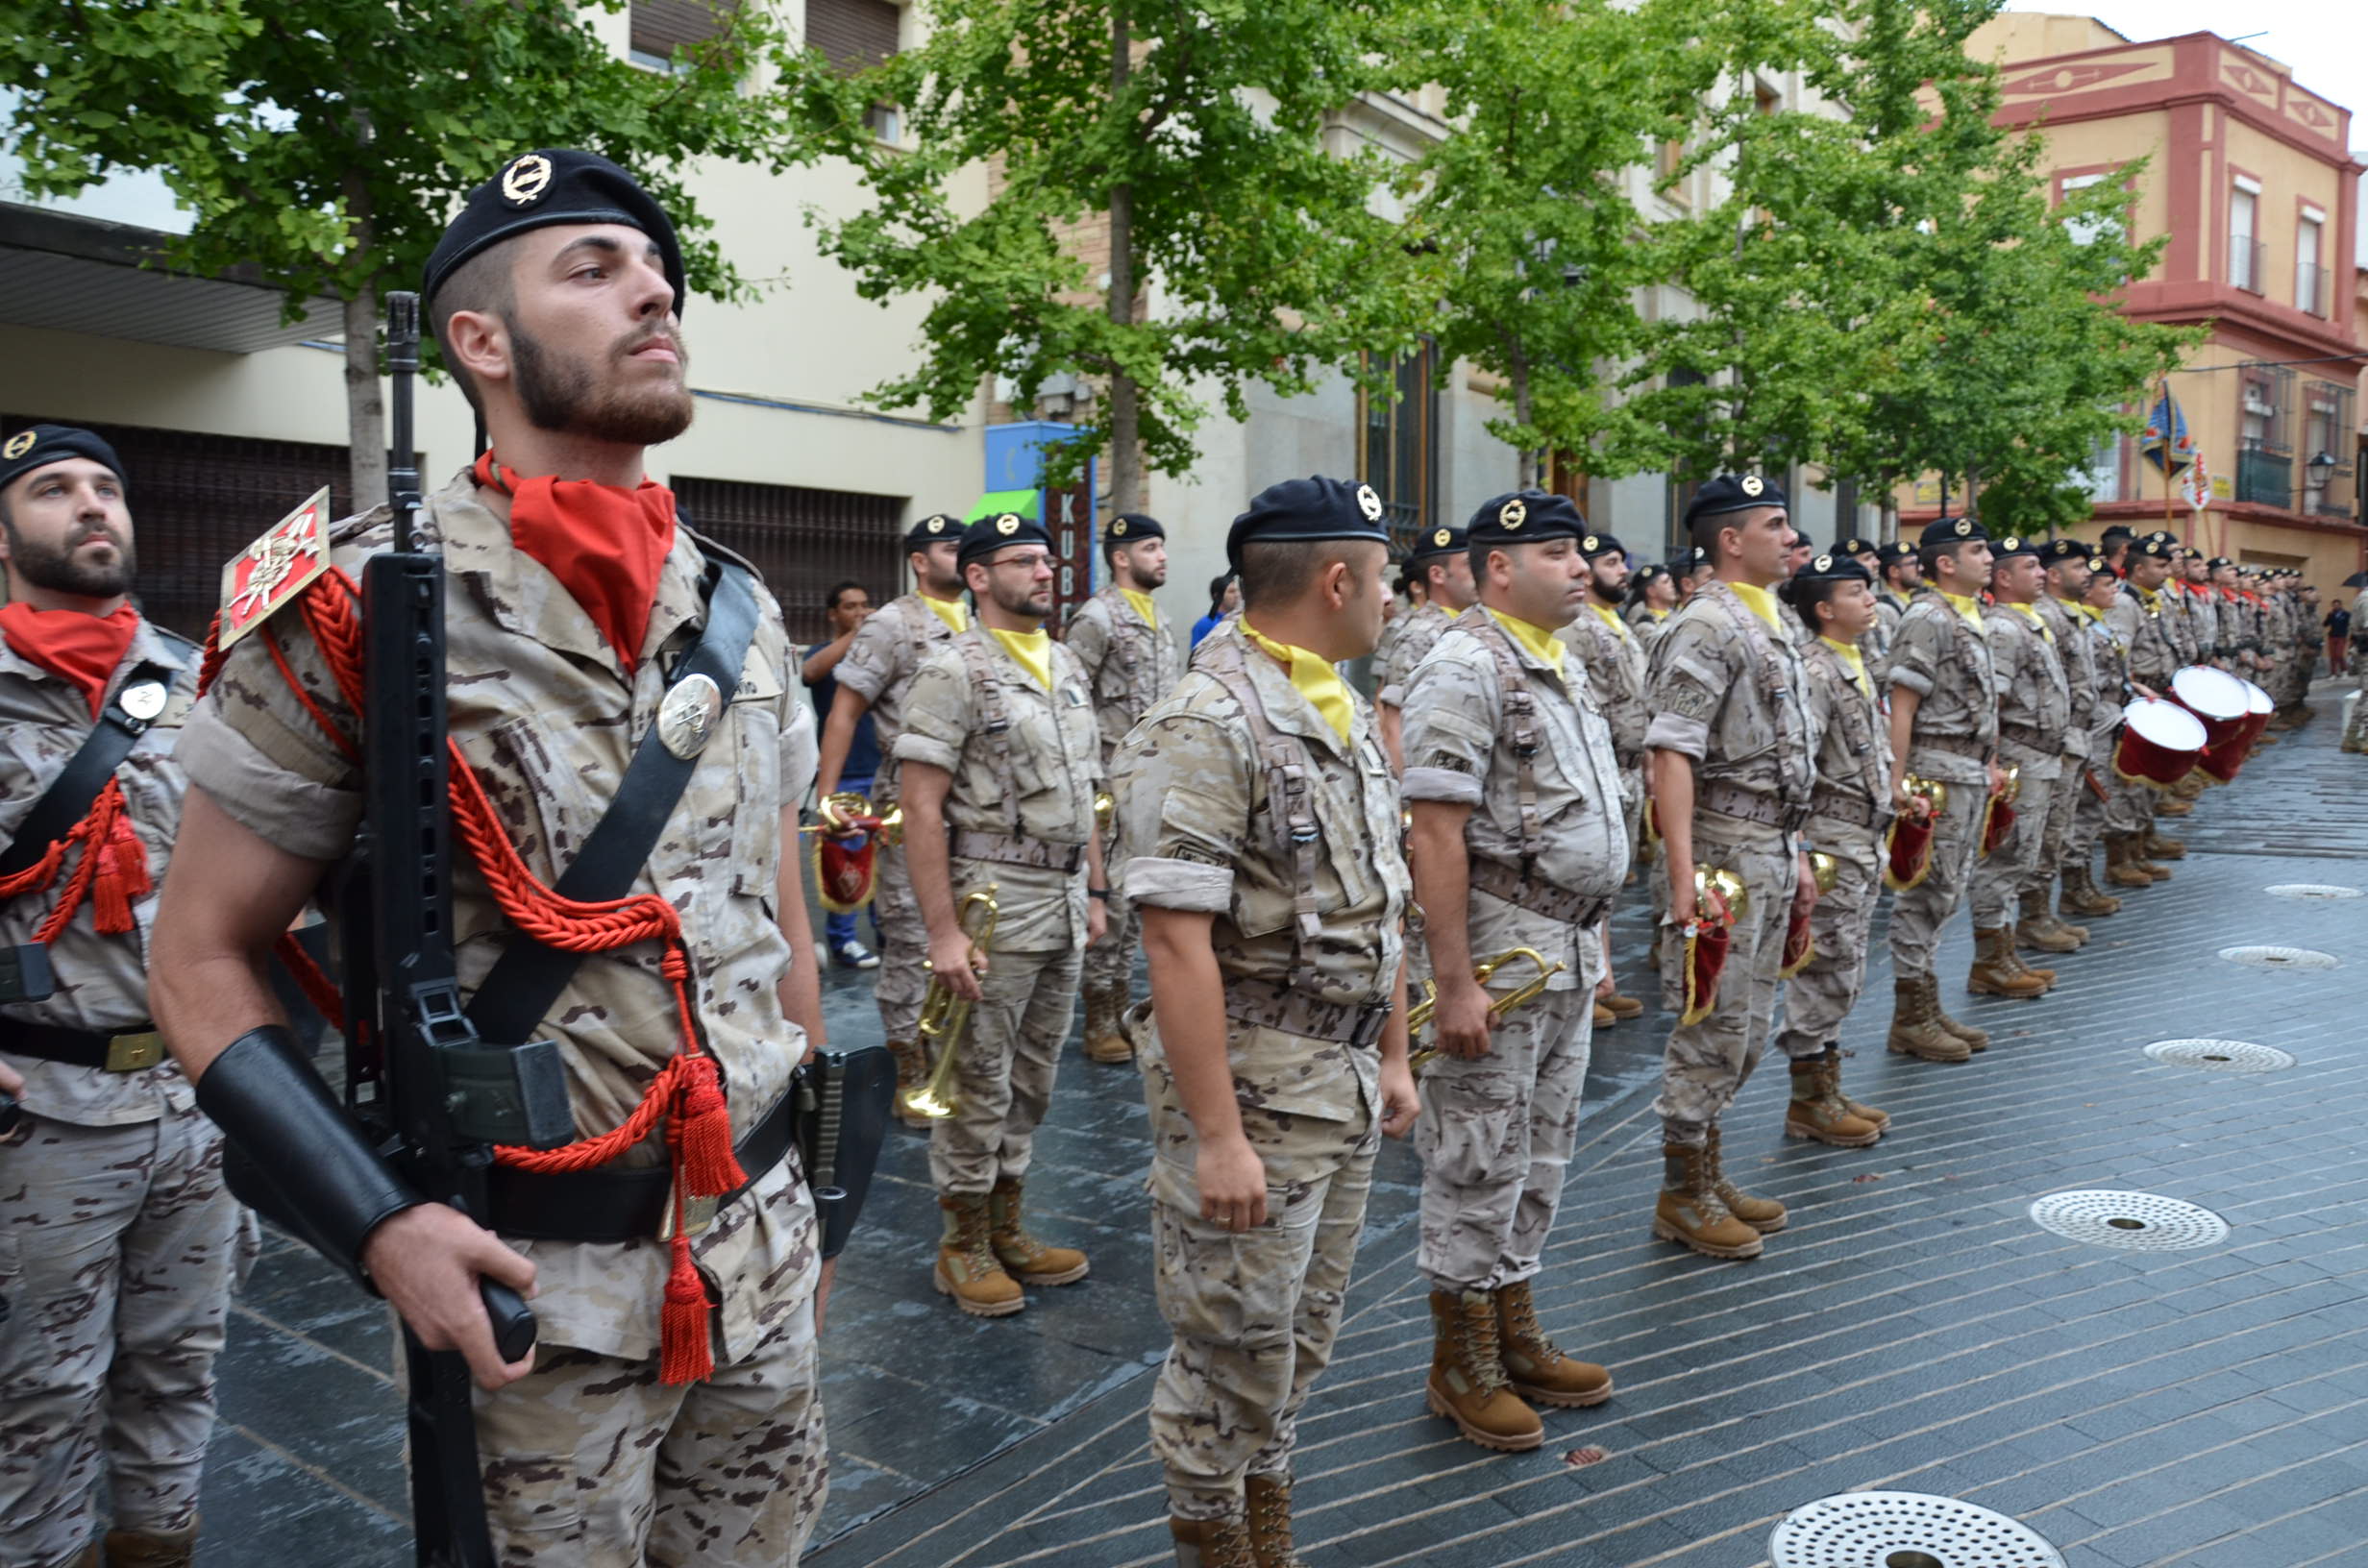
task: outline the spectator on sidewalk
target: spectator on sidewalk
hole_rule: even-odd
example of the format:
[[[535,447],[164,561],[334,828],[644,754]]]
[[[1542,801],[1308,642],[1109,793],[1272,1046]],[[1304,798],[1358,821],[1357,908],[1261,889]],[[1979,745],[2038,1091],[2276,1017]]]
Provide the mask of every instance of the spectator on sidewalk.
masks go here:
[[[1191,630],[1190,646],[1195,649],[1220,624],[1240,607],[1240,590],[1237,576],[1229,573],[1213,579],[1210,585],[1210,608],[1208,613],[1195,623]]]
[[[2352,613],[2338,600],[2324,618],[2327,640],[2328,672],[2331,676],[2338,676],[2343,674],[2346,666],[2352,627]]]
[[[826,613],[830,639],[806,652],[801,672],[821,722],[826,722],[838,691],[833,671],[851,646],[854,636],[874,606],[867,589],[851,579],[836,583],[826,595]],[[838,783],[839,792],[870,795],[877,766],[879,751],[872,715],[867,711],[858,719]],[[855,913],[827,913],[824,945],[833,961],[843,967],[864,969],[878,968],[880,958],[857,940]]]

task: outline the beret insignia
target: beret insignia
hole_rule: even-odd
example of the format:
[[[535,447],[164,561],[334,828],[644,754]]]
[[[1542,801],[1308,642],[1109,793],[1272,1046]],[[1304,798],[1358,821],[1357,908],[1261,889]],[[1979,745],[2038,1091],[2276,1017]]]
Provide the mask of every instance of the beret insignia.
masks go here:
[[[504,198],[514,208],[523,208],[531,207],[541,200],[552,183],[553,169],[550,159],[539,154],[528,154],[519,158],[505,169],[501,177],[501,187]]]
[[[1443,527],[1436,530],[1433,536],[1433,545],[1443,548],[1450,544],[1452,536],[1451,530]]]
[[[1361,512],[1368,520],[1378,521],[1384,514],[1384,503],[1369,484],[1359,484],[1356,493],[1356,501]]]
[[[1120,518],[1111,524],[1110,534],[1115,537],[1122,537],[1128,532],[1128,525],[1125,519]]]
[[[933,535],[942,533],[945,527],[946,519],[941,515],[929,518],[926,523],[926,531]]]
[[[1525,503],[1517,499],[1506,502],[1500,509],[1498,521],[1506,530],[1517,530],[1526,520],[1527,510]]]
[[[1960,518],[1957,522],[1953,530],[1958,537],[1965,537],[1970,535],[1972,527],[1969,520]]]
[[[2108,562],[2100,556],[2091,558],[2088,563],[2089,568],[2093,574],[2104,574],[2108,569]]]
[[[12,460],[23,456],[36,443],[38,433],[33,429],[25,429],[10,439],[4,447],[0,447],[0,455]]]
[[[1599,548],[1599,541],[1596,535],[1589,534],[1582,540],[1582,552],[1592,553]]]
[[[1007,512],[998,517],[994,526],[998,533],[1004,536],[1010,536],[1018,531],[1022,521],[1017,514]]]
[[[1747,496],[1757,497],[1764,491],[1764,482],[1759,475],[1746,475],[1739,481],[1742,492]]]
[[[1815,558],[1813,564],[1813,569],[1820,574],[1832,570],[1834,563],[1834,557],[1830,554],[1821,554]]]

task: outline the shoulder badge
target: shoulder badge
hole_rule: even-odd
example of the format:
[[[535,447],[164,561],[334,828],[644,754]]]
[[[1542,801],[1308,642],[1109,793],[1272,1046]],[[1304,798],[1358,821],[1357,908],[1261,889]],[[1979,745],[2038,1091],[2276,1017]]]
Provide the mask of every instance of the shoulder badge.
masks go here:
[[[224,652],[273,615],[327,571],[331,563],[328,545],[330,491],[324,486],[241,552],[232,558],[223,569],[222,597],[217,645]]]

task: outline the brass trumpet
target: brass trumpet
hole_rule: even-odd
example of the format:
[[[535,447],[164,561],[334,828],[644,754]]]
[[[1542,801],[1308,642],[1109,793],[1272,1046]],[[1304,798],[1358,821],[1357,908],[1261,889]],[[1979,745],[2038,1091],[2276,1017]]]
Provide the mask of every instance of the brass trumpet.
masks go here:
[[[957,1055],[973,1003],[956,995],[942,976],[932,976],[915,1028],[925,1048],[934,1045],[937,1055],[934,1068],[925,1083],[900,1092],[900,1109],[911,1116],[933,1121],[951,1117],[960,1106],[955,1083]],[[993,885],[966,896],[959,914],[960,928],[982,956],[990,954],[999,911]]]
[[[1743,919],[1748,910],[1748,894],[1746,885],[1739,876],[1729,870],[1697,865],[1694,873],[1694,892],[1697,919],[1706,918],[1711,906],[1710,894],[1714,892],[1719,895],[1729,916],[1736,920]]]
[[[1901,786],[1905,794],[1926,799],[1930,804],[1932,817],[1937,819],[1947,810],[1948,789],[1943,782],[1910,773],[1903,776]]]
[[[1821,851],[1811,851],[1809,858],[1814,886],[1820,895],[1831,893],[1836,885],[1838,877],[1838,863],[1831,854]]]
[[[1567,967],[1559,961],[1549,964],[1535,948],[1519,947],[1500,951],[1475,965],[1474,981],[1484,987],[1498,969],[1518,960],[1536,967],[1537,974],[1516,990],[1492,1000],[1488,1013],[1493,1020],[1542,994],[1551,977]],[[1429,1024],[1437,1007],[1437,989],[1434,981],[1424,980],[1424,997],[1410,1007],[1407,1019],[1410,1039]],[[1437,1046],[1415,1051],[1410,1058],[1410,1069],[1418,1072],[1442,1053]]]
[[[818,823],[802,825],[798,830],[802,834],[826,833],[834,836],[851,826],[863,831],[877,833],[881,843],[893,846],[900,845],[904,818],[900,804],[892,804],[884,815],[876,815],[871,801],[863,795],[851,792],[835,792],[822,799],[818,812],[824,820]]]
[[[1115,796],[1107,788],[1095,791],[1092,808],[1097,832],[1106,838],[1110,833],[1115,821],[1116,805]]]

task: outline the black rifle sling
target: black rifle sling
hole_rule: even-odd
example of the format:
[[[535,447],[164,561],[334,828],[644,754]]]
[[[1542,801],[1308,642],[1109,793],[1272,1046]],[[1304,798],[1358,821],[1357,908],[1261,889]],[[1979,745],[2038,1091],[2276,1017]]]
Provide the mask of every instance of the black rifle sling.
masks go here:
[[[168,666],[144,661],[136,668],[105,708],[85,742],[20,822],[14,837],[0,858],[0,876],[12,875],[37,863],[59,841],[86,817],[97,796],[155,718],[136,718],[121,707],[121,695],[146,683],[162,683],[168,694],[181,673]]]
[[[662,743],[654,714],[629,763],[615,799],[554,888],[562,896],[580,901],[604,901],[625,896],[645,865],[703,751],[679,759]],[[465,1010],[482,1039],[493,1044],[517,1044],[530,1039],[569,983],[583,955],[543,945],[516,932]],[[755,627],[758,611],[752,573],[734,562],[712,561],[706,625],[700,640],[674,671],[673,682],[703,674],[714,681],[728,710]]]

